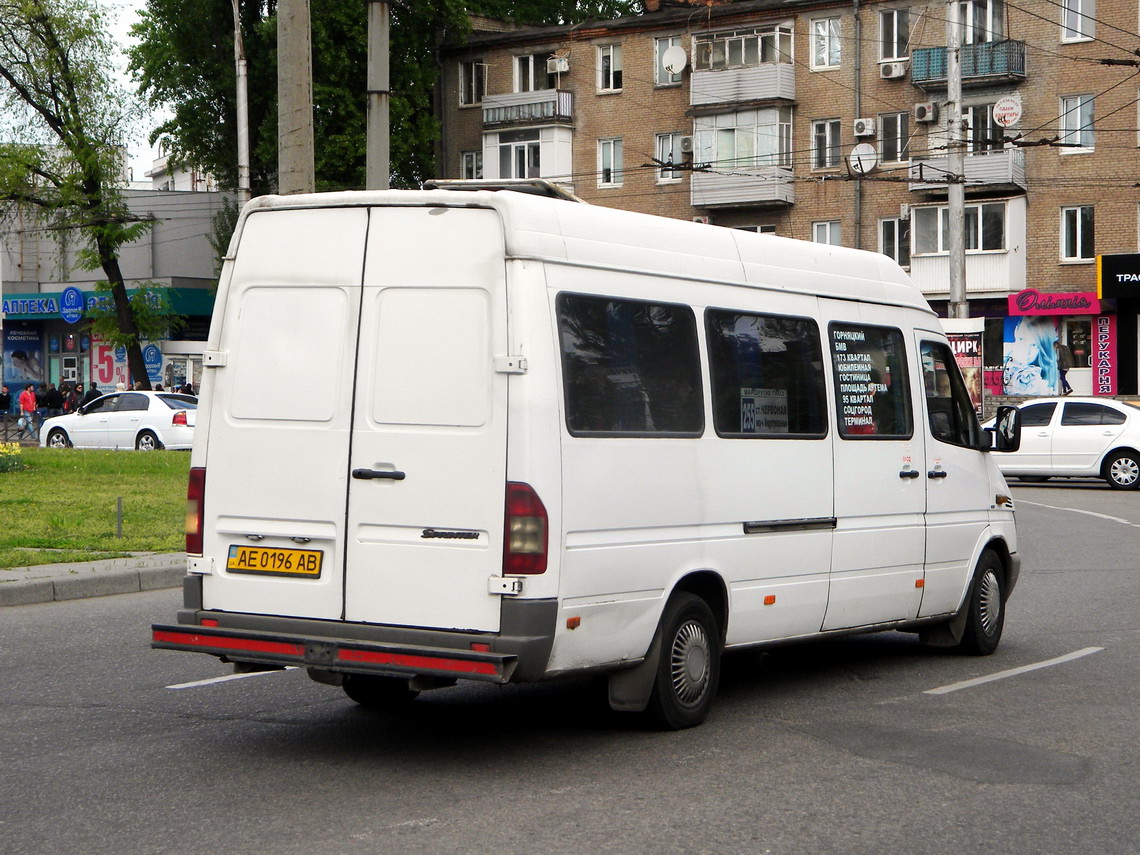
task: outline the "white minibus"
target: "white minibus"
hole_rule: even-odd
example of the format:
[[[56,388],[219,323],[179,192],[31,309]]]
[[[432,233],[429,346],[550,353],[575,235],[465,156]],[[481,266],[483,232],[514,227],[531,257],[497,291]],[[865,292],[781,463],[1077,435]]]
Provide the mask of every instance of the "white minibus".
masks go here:
[[[995,650],[1019,568],[1012,499],[990,451],[1017,447],[1017,413],[1004,409],[994,432],[983,432],[938,320],[901,268],[884,255],[597,207],[544,194],[535,182],[499,189],[448,188],[260,197],[244,208],[225,261],[207,346],[190,477],[184,605],[175,622],[152,627],[153,647],[208,653],[247,671],[298,666],[362,704],[389,708],[460,680],[524,683],[589,672],[607,674],[614,709],[645,712],[666,729],[700,724],[714,701],[722,652],[848,633],[899,629],[972,654]]]

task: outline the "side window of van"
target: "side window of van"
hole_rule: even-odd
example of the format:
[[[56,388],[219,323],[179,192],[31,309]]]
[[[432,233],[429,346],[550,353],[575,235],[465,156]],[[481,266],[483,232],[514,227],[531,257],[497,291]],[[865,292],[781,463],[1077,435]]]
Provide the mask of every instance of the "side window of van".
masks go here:
[[[822,438],[827,432],[826,401],[823,360],[818,325],[810,318],[750,314],[710,308],[705,315],[712,376],[714,426],[719,435],[727,437],[771,438],[792,436]]]
[[[695,319],[692,310],[686,306],[562,293],[556,302],[562,356],[567,428],[574,435],[617,434],[692,436],[702,434],[704,422],[700,368]]]
[[[937,440],[957,445],[973,448],[979,448],[981,432],[969,394],[950,348],[941,342],[921,342],[920,353],[931,435]]]
[[[899,329],[833,322],[829,327],[829,334],[837,397],[837,422],[840,436],[846,439],[908,439],[914,434],[903,335]]]

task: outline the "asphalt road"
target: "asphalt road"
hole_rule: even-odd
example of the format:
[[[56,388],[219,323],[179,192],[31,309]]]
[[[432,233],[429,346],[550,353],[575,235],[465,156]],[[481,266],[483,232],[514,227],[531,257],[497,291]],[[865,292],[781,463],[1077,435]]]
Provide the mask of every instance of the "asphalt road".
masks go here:
[[[1140,496],[1089,485],[1014,486],[1025,564],[997,654],[970,659],[921,648],[910,635],[886,634],[727,657],[717,709],[703,727],[679,733],[655,733],[605,709],[602,686],[586,680],[537,686],[467,686],[424,695],[402,717],[371,714],[295,670],[201,684],[230,670],[209,657],[149,649],[148,625],[172,619],[180,594],[167,590],[0,609],[0,853],[412,853],[1036,853],[1135,853],[1140,835],[1140,744],[1137,739],[1140,704]],[[1076,655],[1072,658],[958,689],[955,684]]]

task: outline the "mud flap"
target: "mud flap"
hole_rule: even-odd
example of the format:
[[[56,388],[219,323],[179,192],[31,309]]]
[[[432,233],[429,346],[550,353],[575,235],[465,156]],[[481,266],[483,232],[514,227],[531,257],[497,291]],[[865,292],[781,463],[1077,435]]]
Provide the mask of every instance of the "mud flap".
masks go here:
[[[968,616],[969,604],[973,594],[973,585],[971,585],[964,605],[956,615],[949,620],[921,629],[919,633],[920,643],[934,647],[955,647],[962,641]]]
[[[611,674],[608,683],[608,698],[611,709],[624,712],[642,712],[647,708],[653,689],[657,673],[661,652],[660,629],[655,635],[646,656],[638,665]]]

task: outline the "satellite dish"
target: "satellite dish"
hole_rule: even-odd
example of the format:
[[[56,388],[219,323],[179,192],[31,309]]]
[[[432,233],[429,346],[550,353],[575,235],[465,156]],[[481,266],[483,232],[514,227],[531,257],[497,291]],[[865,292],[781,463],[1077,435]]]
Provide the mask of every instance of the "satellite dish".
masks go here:
[[[685,48],[679,45],[675,45],[668,48],[664,53],[662,57],[662,64],[666,71],[674,75],[679,74],[683,71],[687,64],[687,54]]]
[[[853,147],[849,155],[849,162],[852,168],[861,174],[865,174],[874,169],[878,163],[878,155],[874,146],[869,143],[860,143]]]

